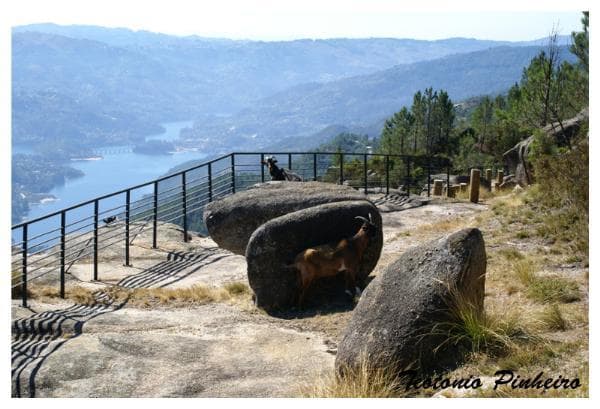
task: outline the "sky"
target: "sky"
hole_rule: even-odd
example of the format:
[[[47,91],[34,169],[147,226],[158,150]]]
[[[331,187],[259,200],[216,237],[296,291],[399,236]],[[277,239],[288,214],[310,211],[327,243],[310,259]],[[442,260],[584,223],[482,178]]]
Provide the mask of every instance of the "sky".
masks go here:
[[[546,37],[557,24],[561,35],[581,28],[580,18],[586,2],[577,1],[561,2],[547,0],[535,7],[523,8],[523,2],[508,0],[498,3],[463,1],[448,1],[425,0],[408,2],[385,0],[301,0],[219,0],[201,1],[179,0],[150,0],[142,1],[120,0],[18,0],[9,6],[8,19],[11,26],[45,22],[61,24],[80,24],[139,29],[170,34],[257,40],[288,40],[300,38],[330,38],[345,37],[354,38],[377,37],[412,38],[429,40],[456,37],[466,37],[496,40],[528,40]]]

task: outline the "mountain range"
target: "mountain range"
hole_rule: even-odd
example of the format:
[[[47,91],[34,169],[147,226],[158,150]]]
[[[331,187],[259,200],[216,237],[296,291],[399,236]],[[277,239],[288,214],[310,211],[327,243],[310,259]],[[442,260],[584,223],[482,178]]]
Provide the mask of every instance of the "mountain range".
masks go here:
[[[347,129],[376,129],[386,116],[408,103],[415,91],[429,86],[446,89],[454,101],[474,95],[502,92],[519,79],[523,68],[546,40],[516,43],[459,38],[434,41],[377,38],[359,39],[302,40],[271,42],[182,37],[139,31],[88,26],[61,26],[50,24],[13,27],[12,44],[13,111],[13,141],[42,143],[59,138],[84,141],[91,146],[114,143],[120,138],[128,142],[142,136],[131,127],[141,130],[155,129],[161,122],[196,119],[194,127],[183,134],[188,143],[212,151],[266,147],[286,138],[292,144],[301,137],[311,139],[332,125]]]

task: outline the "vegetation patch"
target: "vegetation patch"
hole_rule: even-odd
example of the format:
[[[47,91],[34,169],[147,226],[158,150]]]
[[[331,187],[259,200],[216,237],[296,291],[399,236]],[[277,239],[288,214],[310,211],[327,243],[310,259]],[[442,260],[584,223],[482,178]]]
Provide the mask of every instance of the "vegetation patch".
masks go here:
[[[502,356],[517,348],[520,343],[532,342],[537,340],[536,336],[532,335],[523,325],[519,315],[515,312],[511,312],[503,316],[496,315],[479,309],[465,297],[452,290],[452,300],[450,304],[449,320],[434,325],[430,333],[437,335],[442,335],[445,341],[437,347],[441,348],[448,344],[464,346],[469,353],[484,353],[490,356]]]
[[[373,365],[369,359],[361,358],[359,365],[355,368],[342,368],[341,373],[331,372],[316,379],[309,383],[306,383],[300,386],[299,393],[300,397],[309,398],[395,398],[407,396],[404,384],[401,383],[391,366],[385,367],[378,367]]]
[[[195,285],[185,288],[145,288],[131,289],[115,286],[93,291],[81,286],[72,286],[66,289],[65,298],[77,303],[86,305],[105,304],[111,302],[126,302],[131,306],[147,308],[161,305],[166,306],[181,307],[193,305],[201,305],[216,302],[233,302],[250,300],[251,290],[245,283],[239,282],[227,283],[222,287],[213,287],[202,285]],[[30,289],[31,298],[60,298],[60,293],[58,288],[45,286],[35,286]],[[109,297],[100,299],[99,295],[104,293]]]
[[[558,304],[551,304],[541,313],[539,314],[538,318],[544,329],[552,331],[563,331],[569,328],[570,326],[568,322],[562,313]]]
[[[527,289],[527,295],[534,300],[545,303],[559,302],[564,303],[568,303],[580,300],[580,294],[578,285],[574,282],[570,280],[555,276],[553,277],[538,277],[536,276]]]

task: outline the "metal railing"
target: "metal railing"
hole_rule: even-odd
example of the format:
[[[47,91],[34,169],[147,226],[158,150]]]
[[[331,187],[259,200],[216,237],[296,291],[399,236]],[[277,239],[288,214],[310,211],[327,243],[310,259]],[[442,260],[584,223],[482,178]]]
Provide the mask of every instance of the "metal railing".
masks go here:
[[[229,154],[151,181],[91,199],[35,219],[12,226],[12,290],[20,290],[23,307],[27,305],[27,283],[56,272],[59,276],[61,297],[65,297],[65,275],[76,262],[87,261],[91,262],[91,279],[98,280],[99,252],[122,244],[124,265],[130,266],[130,247],[135,238],[151,227],[152,232],[152,248],[158,248],[158,223],[174,223],[182,226],[184,242],[189,240],[188,232],[203,230],[202,215],[204,206],[210,202],[270,179],[268,172],[261,162],[267,155],[277,155],[279,165],[299,175],[306,181],[312,180],[349,185],[366,193],[373,191],[388,194],[393,190],[404,195],[431,193],[431,174],[445,172],[449,186],[451,162],[444,157],[328,152],[246,152]]]

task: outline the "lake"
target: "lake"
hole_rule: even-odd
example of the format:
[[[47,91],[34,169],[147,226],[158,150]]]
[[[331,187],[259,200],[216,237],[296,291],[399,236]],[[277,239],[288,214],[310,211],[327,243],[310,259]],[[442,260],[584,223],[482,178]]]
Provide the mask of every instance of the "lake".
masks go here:
[[[166,155],[148,155],[130,152],[125,153],[107,154],[100,160],[74,161],[69,165],[84,172],[85,176],[68,181],[62,186],[57,187],[48,193],[55,196],[58,200],[32,206],[30,211],[25,220],[31,220],[93,198],[152,180],[164,175],[168,170],[186,161],[201,159],[207,155],[200,152],[187,151]],[[182,121],[161,124],[166,130],[162,134],[150,135],[146,139],[174,140],[178,138],[181,129],[192,126],[193,121]],[[47,220],[35,223],[30,226],[29,236],[31,237],[59,226],[58,216]],[[81,213],[74,211],[68,214],[67,223],[90,214],[89,205]],[[146,191],[139,191],[136,195],[132,195],[132,201],[138,198],[143,194],[151,193],[151,188]],[[112,203],[104,200],[100,210],[107,209]]]

